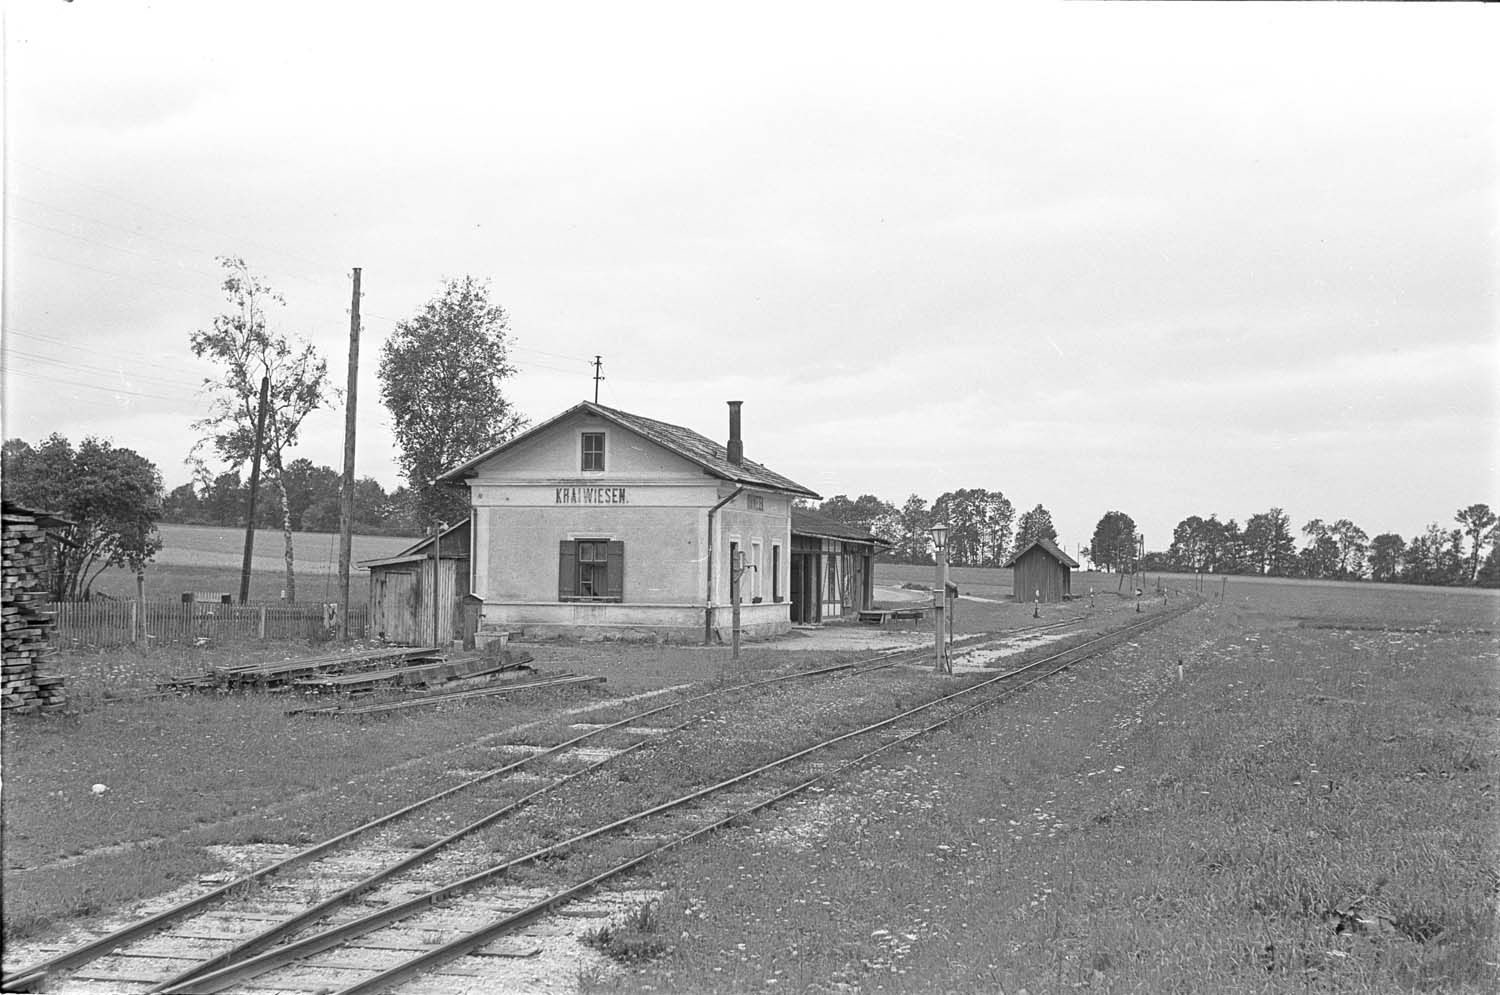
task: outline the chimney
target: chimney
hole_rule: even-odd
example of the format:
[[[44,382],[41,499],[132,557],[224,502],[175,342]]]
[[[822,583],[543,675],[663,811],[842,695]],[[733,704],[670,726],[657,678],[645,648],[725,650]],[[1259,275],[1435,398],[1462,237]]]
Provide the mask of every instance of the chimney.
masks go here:
[[[742,401],[727,401],[730,411],[728,450],[728,458],[731,463],[738,465],[743,462],[743,443],[741,437],[741,427],[740,412]]]

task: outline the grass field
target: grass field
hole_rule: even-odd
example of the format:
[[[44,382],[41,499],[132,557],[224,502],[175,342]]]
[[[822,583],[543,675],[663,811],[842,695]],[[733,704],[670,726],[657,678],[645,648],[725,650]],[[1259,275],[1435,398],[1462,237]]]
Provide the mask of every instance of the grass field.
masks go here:
[[[1500,594],[1483,592],[1231,579],[1218,600],[1008,704],[642,872],[665,897],[601,943],[621,956],[619,971],[579,977],[583,990],[638,992],[945,992],[1494,991],[1500,984],[1495,928],[1500,879],[1495,797],[1500,758]],[[735,665],[724,648],[536,644],[539,665],[607,674],[608,686],[348,724],[283,716],[284,700],[259,695],[130,701],[93,708],[69,720],[8,720],[3,727],[6,939],[44,935],[57,923],[163,891],[213,866],[206,843],[304,840],[365,819],[483,762],[482,737],[605,696],[690,681],[711,682],[839,658],[752,645]],[[755,757],[889,701],[935,692],[943,683],[916,671],[896,680],[794,696],[763,714],[682,744],[682,761],[640,766],[597,799],[670,790],[718,752]],[[956,577],[968,600],[959,606],[959,632],[1014,623],[1025,607],[997,604],[1009,587],[1008,571]],[[86,678],[102,686],[149,683],[151,669],[208,662],[124,653],[101,658]],[[816,707],[817,723],[795,721],[794,708]],[[1099,611],[1121,610],[1111,583]],[[912,582],[930,582],[930,568],[906,568]],[[308,647],[272,647],[261,652],[308,653]],[[903,582],[881,567],[881,584]]]
[[[584,979],[587,990],[639,992],[1292,992],[1495,991],[1500,984],[1496,921],[1500,876],[1495,797],[1500,748],[1495,594],[1230,580],[1229,596],[1090,665],[840,786],[738,830],[652,874],[652,885],[670,895],[644,919],[664,953],[617,975]],[[614,938],[624,951],[643,947],[642,937]]]
[[[238,594],[245,533],[243,529],[164,524],[158,527],[165,546],[144,571],[147,600],[177,600],[183,592]],[[335,534],[293,532],[293,548],[298,600],[313,602],[337,600],[339,537]],[[278,530],[258,529],[255,534],[252,564],[251,601],[278,601],[285,586],[284,535]],[[416,542],[417,538],[355,535],[352,539],[351,600],[361,604],[368,596],[368,571],[356,566],[361,561],[395,555]],[[136,597],[135,573],[115,567],[104,571],[93,585],[93,592],[119,598]]]

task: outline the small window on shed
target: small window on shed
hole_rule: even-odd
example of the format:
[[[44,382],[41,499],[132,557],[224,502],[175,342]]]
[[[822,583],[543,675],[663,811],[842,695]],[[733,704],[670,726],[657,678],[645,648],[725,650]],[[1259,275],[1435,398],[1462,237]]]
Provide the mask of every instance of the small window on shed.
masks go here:
[[[583,432],[582,439],[581,470],[586,471],[605,471],[605,432]]]

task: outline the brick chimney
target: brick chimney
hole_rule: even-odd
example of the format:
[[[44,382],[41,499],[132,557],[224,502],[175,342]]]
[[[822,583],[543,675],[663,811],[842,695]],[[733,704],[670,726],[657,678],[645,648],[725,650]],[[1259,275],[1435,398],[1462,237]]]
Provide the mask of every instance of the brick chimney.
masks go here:
[[[738,465],[743,462],[743,443],[741,437],[741,409],[742,401],[735,400],[727,402],[730,410],[729,431],[729,438],[727,448],[729,462]]]

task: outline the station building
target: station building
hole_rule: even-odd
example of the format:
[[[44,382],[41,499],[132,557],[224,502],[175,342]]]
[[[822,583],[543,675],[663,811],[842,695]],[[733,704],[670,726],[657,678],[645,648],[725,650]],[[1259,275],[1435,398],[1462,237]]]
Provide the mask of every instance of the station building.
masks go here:
[[[650,635],[684,641],[728,636],[732,610],[729,566],[742,551],[747,568],[741,579],[741,630],[748,636],[769,636],[791,629],[792,505],[799,498],[818,499],[814,491],[744,457],[740,401],[730,401],[728,440],[722,444],[689,429],[585,401],[442,475],[439,481],[466,484],[470,492],[470,594],[478,609],[478,638],[499,632],[636,637]]]

